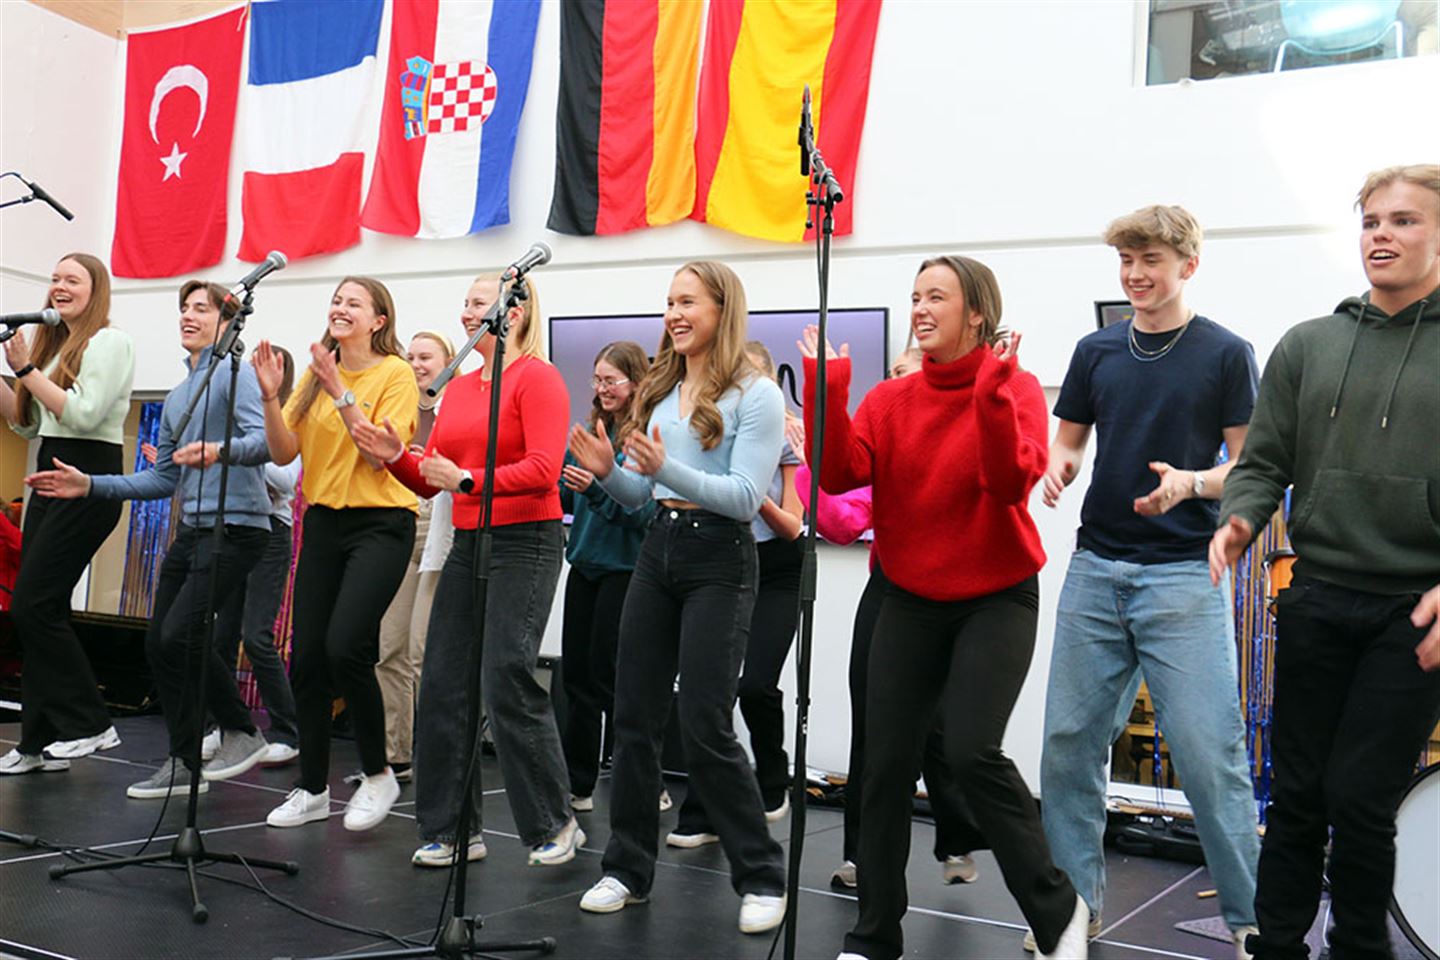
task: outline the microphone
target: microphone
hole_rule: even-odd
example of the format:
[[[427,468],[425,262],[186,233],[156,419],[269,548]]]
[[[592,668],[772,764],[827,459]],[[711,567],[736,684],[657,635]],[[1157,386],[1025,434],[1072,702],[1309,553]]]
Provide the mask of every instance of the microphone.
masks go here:
[[[535,242],[521,258],[511,264],[504,272],[501,277],[501,283],[519,280],[534,268],[548,263],[552,257],[552,252],[549,246],[542,242]]]
[[[232,288],[227,296],[227,300],[237,298],[252,291],[260,281],[271,273],[285,268],[288,264],[288,258],[281,251],[271,251],[266,258]]]
[[[798,142],[800,150],[800,171],[802,175],[808,178],[810,174],[810,152],[814,145],[811,106],[811,97],[809,85],[805,84],[799,125]]]
[[[0,315],[0,324],[13,328],[27,324],[43,324],[49,326],[56,326],[60,324],[61,317],[57,309],[53,307],[34,312]]]
[[[75,216],[64,206],[38,184],[19,177],[30,189],[35,198],[44,201],[65,219],[72,222]]]

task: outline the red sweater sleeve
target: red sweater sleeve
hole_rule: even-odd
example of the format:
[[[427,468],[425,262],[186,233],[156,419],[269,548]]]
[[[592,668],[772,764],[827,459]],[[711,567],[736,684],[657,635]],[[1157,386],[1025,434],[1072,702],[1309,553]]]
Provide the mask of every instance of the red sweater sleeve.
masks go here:
[[[974,405],[981,457],[980,484],[990,496],[1007,504],[1018,504],[1025,501],[1034,485],[1044,473],[1048,462],[1048,418],[1043,391],[1033,375],[1018,370],[1015,357],[1003,363],[987,356],[977,376]]]
[[[385,465],[391,474],[411,491],[424,498],[428,499],[442,492],[437,488],[431,487],[423,478],[419,470],[419,461],[407,447],[398,459]],[[426,456],[432,451],[427,446]]]
[[[516,386],[514,397],[519,416],[520,443],[523,451],[519,459],[496,467],[495,490],[496,495],[541,494],[553,491],[559,481],[567,440],[569,412],[569,397],[562,377],[554,367],[544,362],[526,363]],[[483,476],[483,462],[462,465],[478,478]],[[501,430],[513,429],[517,425],[505,423]]]
[[[827,372],[826,434],[820,476],[821,487],[826,493],[839,494],[871,483],[873,462],[865,403],[857,413],[857,422],[852,424],[848,412],[848,395],[851,376],[851,366],[848,357],[828,361]],[[805,358],[804,407],[806,436],[813,436],[814,427],[816,359]]]

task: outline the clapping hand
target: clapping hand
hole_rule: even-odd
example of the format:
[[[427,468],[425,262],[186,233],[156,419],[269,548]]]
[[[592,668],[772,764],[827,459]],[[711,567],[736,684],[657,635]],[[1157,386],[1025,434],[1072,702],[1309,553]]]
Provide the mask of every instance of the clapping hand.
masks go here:
[[[818,359],[820,348],[819,330],[817,325],[808,325],[803,329],[802,340],[796,342],[803,357],[807,359]],[[827,339],[823,344],[825,360],[849,357],[849,343],[842,343],[838,354]]]
[[[660,428],[656,425],[651,436],[647,437],[642,431],[635,431],[625,440],[624,449],[626,460],[624,466],[628,469],[646,476],[654,476],[663,465],[666,458],[666,451],[661,435]]]
[[[388,417],[383,420],[383,429],[362,418],[351,428],[351,434],[357,447],[361,452],[379,463],[387,463],[397,458],[404,448],[404,443]],[[417,455],[423,454],[423,448]]]
[[[567,464],[562,469],[562,481],[569,490],[578,493],[582,493],[588,489],[594,481],[594,474],[589,471],[577,466]]]
[[[603,421],[597,421],[595,434],[578,424],[573,425],[569,435],[568,449],[578,464],[595,478],[602,479],[608,476],[614,464],[614,450]]]

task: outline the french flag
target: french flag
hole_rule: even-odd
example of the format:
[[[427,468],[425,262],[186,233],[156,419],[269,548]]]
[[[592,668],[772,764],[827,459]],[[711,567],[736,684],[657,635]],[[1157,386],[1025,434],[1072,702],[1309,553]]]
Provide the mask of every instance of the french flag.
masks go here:
[[[393,6],[389,65],[376,161],[361,221],[366,228],[385,233],[426,238],[457,237],[509,222],[508,189],[518,127],[528,90],[540,4],[538,0],[408,0]]]
[[[250,5],[250,55],[242,132],[245,156],[242,190],[243,233],[238,258],[259,262],[273,249],[281,249],[292,259],[337,251],[357,244],[365,142],[364,113],[371,94],[383,12],[383,0],[257,0]]]

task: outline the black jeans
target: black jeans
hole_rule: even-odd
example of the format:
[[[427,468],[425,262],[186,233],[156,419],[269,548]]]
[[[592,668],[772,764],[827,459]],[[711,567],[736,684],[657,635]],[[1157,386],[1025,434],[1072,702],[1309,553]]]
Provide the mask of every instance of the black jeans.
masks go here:
[[[233,591],[221,611],[216,632],[217,652],[227,663],[234,664],[238,639],[243,645],[245,654],[250,663],[263,705],[269,716],[268,741],[295,747],[298,742],[295,702],[287,670],[276,649],[274,627],[289,573],[293,533],[291,527],[272,517],[271,526],[260,557],[239,589]]]
[[[1304,938],[1319,908],[1327,838],[1331,846],[1328,871],[1334,925],[1329,938],[1334,960],[1392,957],[1385,917],[1394,882],[1396,812],[1428,736],[1440,714],[1440,672],[1423,673],[1414,650],[1426,633],[1408,620],[1419,595],[1386,596],[1357,591],[1299,575],[1278,597],[1272,741],[1273,785],[1259,864],[1255,907],[1260,934],[1249,942],[1256,958],[1306,958]]]
[[[489,719],[508,800],[521,841],[532,847],[553,838],[571,819],[566,772],[550,697],[534,674],[557,583],[563,550],[561,522],[555,519],[493,527],[483,646],[477,643],[474,559],[477,531],[459,529],[441,574],[431,612],[420,682],[414,744],[417,828],[422,841],[455,841],[466,766],[470,679],[476,655],[480,658],[481,701]],[[477,738],[470,798],[469,835],[480,834],[483,790]]]
[[[95,499],[54,499],[32,495],[25,511],[20,567],[16,578],[10,613],[24,659],[21,678],[22,724],[19,752],[37,756],[50,742],[94,736],[111,726],[93,671],[71,623],[71,595],[87,564],[120,520],[123,505],[120,501]],[[90,440],[44,438],[36,456],[39,470],[51,469],[54,457],[88,474],[123,473],[123,448],[119,445]]]
[[[598,776],[602,744],[602,716],[613,729],[614,688],[620,617],[631,576],[629,571],[604,573],[593,579],[572,565],[567,579],[562,636],[563,682],[568,710],[562,737],[571,790],[578,796],[592,796]]]
[[[261,555],[269,533],[258,528],[226,524],[218,562],[215,553],[215,532],[181,523],[159,571],[150,625],[146,637],[146,654],[158,688],[170,741],[170,755],[188,761],[195,756],[199,736],[198,689],[192,681],[197,674],[204,678],[207,711],[214,716],[221,729],[254,732],[254,726],[236,685],[233,659],[228,662],[208,639],[210,611],[221,608],[241,585]],[[219,564],[214,607],[209,603],[212,565]]]
[[[1041,951],[1052,951],[1076,906],[1076,891],[1051,859],[1033,796],[1000,744],[1032,659],[1038,606],[1037,577],[1032,577],[1014,586],[983,597],[951,602],[931,601],[889,585],[882,603],[869,660],[864,788],[858,867],[860,917],[844,948],[874,960],[892,960],[903,952],[902,918],[908,906],[905,875],[909,851],[913,785],[920,768],[926,734],[932,728],[938,706],[943,712],[945,752],[953,774],[964,786],[975,817],[991,845],[1007,886],[1034,931]]]
[[[843,855],[845,860],[857,863],[864,788],[867,673],[874,630],[888,583],[878,562],[872,565],[871,575],[860,599],[855,616],[848,673],[851,708],[851,735],[843,821]],[[945,758],[941,716],[938,710],[935,721],[926,737],[921,767],[935,824],[933,856],[942,863],[948,856],[965,854],[988,847],[959,785],[955,782]]]
[[[742,673],[738,683],[738,701],[750,736],[756,776],[765,810],[780,808],[789,786],[789,762],[784,747],[785,723],[782,692],[779,688],[780,675],[796,633],[802,556],[802,542],[774,539],[756,544],[759,567],[758,586]],[[689,790],[680,809],[677,830],[682,833],[714,832],[698,791]]]
[[[739,893],[779,894],[786,888],[781,848],[768,832],[759,789],[732,727],[733,707],[755,597],[757,558],[749,525],[704,511],[660,508],[642,545],[622,614],[616,681],[616,749],[612,776],[611,837],[603,858],[604,874],[616,877],[637,895],[647,895],[652,885],[658,840],[659,813],[656,799],[661,789],[660,742],[667,720],[677,671],[679,675],[678,712],[691,789],[700,792],[730,864],[734,889]]]
[[[333,700],[337,695],[345,698],[364,774],[374,776],[387,768],[383,701],[374,672],[378,651],[379,623],[401,582],[414,543],[415,512],[402,508],[330,508],[312,504],[305,512],[302,546],[297,567],[293,597],[292,680],[297,709],[302,788],[315,795],[327,789]]]

